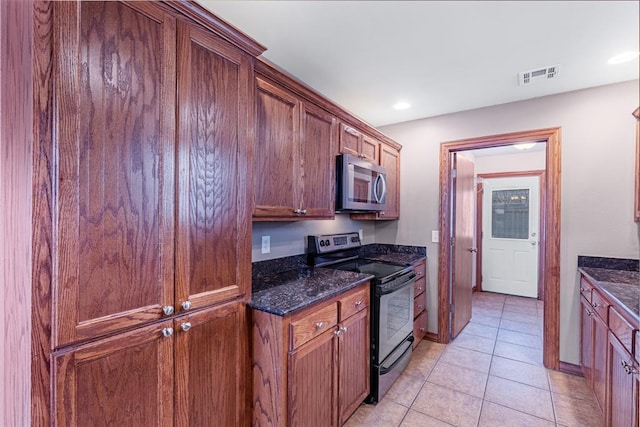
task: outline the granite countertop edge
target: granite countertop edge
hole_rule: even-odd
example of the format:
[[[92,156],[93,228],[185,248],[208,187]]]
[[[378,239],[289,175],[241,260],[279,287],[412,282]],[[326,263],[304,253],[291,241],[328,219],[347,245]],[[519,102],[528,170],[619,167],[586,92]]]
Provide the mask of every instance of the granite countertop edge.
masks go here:
[[[624,280],[609,281],[599,280],[596,276],[603,273],[607,276],[607,273],[615,274],[625,270],[621,270],[593,267],[579,267],[578,271],[584,275],[604,293],[613,302],[623,310],[635,321],[636,329],[640,322],[640,304],[637,300],[637,296],[640,295],[640,282],[637,278],[635,282]],[[634,307],[630,307],[627,301],[630,297],[621,295],[620,288],[622,286],[637,287]],[[639,272],[628,271],[629,276],[636,274]]]
[[[321,291],[313,296],[305,296],[302,298],[282,301],[281,299],[293,296],[288,292],[293,287],[302,287],[294,280],[270,287],[261,291],[254,293],[252,300],[247,305],[252,309],[257,310],[280,316],[285,316],[316,304],[330,299],[356,287],[372,279],[373,275],[348,272],[340,272],[342,276],[351,275],[351,278],[342,278],[338,279],[340,283],[332,286],[325,291]],[[307,289],[316,287],[314,283],[309,283],[306,288]],[[305,289],[300,289],[300,293],[296,294],[301,296],[305,293]]]

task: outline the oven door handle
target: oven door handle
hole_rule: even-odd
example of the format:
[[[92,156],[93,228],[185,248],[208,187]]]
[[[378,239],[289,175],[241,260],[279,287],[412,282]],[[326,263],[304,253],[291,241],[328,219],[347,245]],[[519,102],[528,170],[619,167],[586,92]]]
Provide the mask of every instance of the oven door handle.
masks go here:
[[[405,342],[410,343],[410,344],[407,348],[402,354],[402,355],[395,360],[391,366],[387,367],[381,367],[380,370],[380,375],[384,375],[391,371],[396,367],[398,363],[400,363],[408,351],[411,351],[413,346],[412,343],[413,343],[415,339],[412,334],[411,336],[406,339]]]
[[[381,296],[390,294],[396,292],[396,291],[414,283],[416,279],[416,275],[413,271],[412,274],[407,276],[410,277],[406,281],[400,282],[385,289],[384,285],[376,288],[376,295]]]

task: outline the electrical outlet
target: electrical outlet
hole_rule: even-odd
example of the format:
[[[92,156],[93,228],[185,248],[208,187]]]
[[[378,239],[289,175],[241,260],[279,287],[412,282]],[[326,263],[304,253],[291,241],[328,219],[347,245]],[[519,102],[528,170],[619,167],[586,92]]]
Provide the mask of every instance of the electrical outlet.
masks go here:
[[[358,231],[360,241],[362,242],[363,240],[363,231],[364,230],[360,229]]]
[[[432,243],[439,243],[439,231],[433,230],[432,233]]]
[[[270,236],[262,236],[261,254],[266,254],[270,253]]]

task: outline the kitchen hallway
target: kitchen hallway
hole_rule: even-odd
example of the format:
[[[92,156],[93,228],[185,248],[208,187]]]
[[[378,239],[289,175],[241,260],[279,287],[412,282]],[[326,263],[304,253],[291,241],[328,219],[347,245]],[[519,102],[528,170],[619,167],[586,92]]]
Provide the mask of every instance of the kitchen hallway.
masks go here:
[[[534,299],[490,293],[473,293],[472,320],[449,346],[423,340],[415,350],[410,364],[382,400],[376,405],[363,404],[346,423],[347,427],[368,426],[400,427],[419,426],[498,426],[502,427],[561,426],[600,427],[604,424],[584,378],[547,369],[542,365],[542,302]]]

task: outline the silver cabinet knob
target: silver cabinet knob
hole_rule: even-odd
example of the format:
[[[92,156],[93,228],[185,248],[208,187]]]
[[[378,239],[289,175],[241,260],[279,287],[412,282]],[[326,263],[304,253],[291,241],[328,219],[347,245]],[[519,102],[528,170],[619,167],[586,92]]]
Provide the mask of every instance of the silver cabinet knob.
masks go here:
[[[306,215],[307,214],[307,210],[306,209],[303,209],[299,212],[303,215]]]
[[[174,307],[172,306],[164,306],[162,310],[164,315],[170,315],[174,313]]]
[[[593,301],[592,306],[593,308],[597,308],[599,305],[598,303],[594,302]]]
[[[336,336],[340,336],[342,334],[342,330],[341,329],[337,329],[339,330],[334,331],[334,335]]]
[[[173,328],[167,327],[162,330],[162,333],[164,337],[169,337],[173,335]]]
[[[359,307],[364,303],[360,300],[359,300],[355,302],[355,306],[358,307]]]
[[[324,328],[325,325],[324,322],[317,322],[315,326],[317,327],[315,328],[319,330],[323,328]]]
[[[190,322],[186,322],[181,324],[182,331],[189,331],[187,330],[191,329],[192,325]]]
[[[293,212],[298,215],[300,215],[302,212],[302,210],[300,209],[295,209]]]
[[[192,303],[191,302],[187,300],[182,303],[182,305],[181,305],[183,310],[187,310],[191,309],[192,305]]]
[[[344,326],[339,329],[342,330],[343,333],[347,333],[348,329],[346,326]]]

